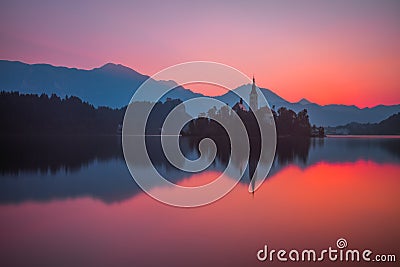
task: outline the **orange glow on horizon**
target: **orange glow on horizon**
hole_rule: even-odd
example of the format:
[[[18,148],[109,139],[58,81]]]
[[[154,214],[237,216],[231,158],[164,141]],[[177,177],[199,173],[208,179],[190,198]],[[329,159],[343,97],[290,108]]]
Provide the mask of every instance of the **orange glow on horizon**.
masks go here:
[[[370,107],[382,104],[387,105],[400,104],[400,52],[399,15],[400,3],[396,1],[368,1],[361,5],[356,1],[313,1],[307,4],[296,1],[262,1],[249,5],[229,1],[225,2],[197,4],[184,4],[173,2],[167,4],[146,2],[137,3],[128,1],[116,6],[109,3],[98,3],[94,4],[70,2],[59,3],[51,2],[32,3],[26,0],[24,4],[11,2],[2,4],[0,37],[2,41],[0,59],[17,60],[29,63],[49,63],[55,65],[89,69],[101,66],[108,62],[120,63],[146,75],[152,75],[170,66],[184,62],[200,60],[218,62],[234,67],[250,77],[255,74],[258,86],[269,89],[290,102],[298,102],[302,97],[318,104],[343,104]],[[210,95],[219,95],[222,91],[201,91]],[[133,17],[132,10],[140,10]]]

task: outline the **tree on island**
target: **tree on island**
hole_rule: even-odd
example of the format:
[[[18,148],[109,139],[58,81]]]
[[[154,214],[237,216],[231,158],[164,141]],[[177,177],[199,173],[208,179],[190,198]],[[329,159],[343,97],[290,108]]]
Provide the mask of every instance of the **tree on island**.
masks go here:
[[[273,108],[271,111],[273,115],[275,122],[278,137],[323,137],[325,136],[323,127],[316,128],[316,125],[312,128],[310,124],[307,109],[304,109],[297,113],[290,109],[284,107],[280,107],[277,113]],[[232,114],[227,106],[223,106],[219,110],[215,106],[206,113],[200,114],[199,118],[193,120],[189,123],[188,130],[183,132],[184,135],[203,136],[221,135],[225,134],[225,130],[214,120],[221,120],[228,124],[233,122]],[[257,136],[260,132],[256,118],[252,110],[248,111],[244,108],[234,108],[234,110],[243,122],[249,135]],[[268,106],[255,111],[260,118],[267,119],[265,115],[268,114]]]

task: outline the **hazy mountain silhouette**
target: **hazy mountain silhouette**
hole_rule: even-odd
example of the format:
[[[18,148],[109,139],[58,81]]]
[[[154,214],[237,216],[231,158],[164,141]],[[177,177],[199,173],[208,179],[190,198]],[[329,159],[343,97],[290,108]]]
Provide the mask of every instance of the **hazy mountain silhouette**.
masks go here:
[[[62,97],[74,95],[96,106],[122,107],[128,104],[132,95],[137,89],[148,77],[122,65],[108,63],[101,67],[90,70],[85,70],[73,68],[57,67],[47,64],[27,64],[15,61],[0,60],[0,91],[18,91],[22,93],[49,94],[54,93]],[[272,108],[273,105],[277,109],[283,106],[298,112],[306,108],[310,117],[310,122],[317,125],[330,126],[344,125],[351,122],[368,123],[376,123],[400,111],[400,105],[385,106],[381,105],[371,108],[365,108],[361,109],[355,106],[337,105],[328,105],[322,106],[303,99],[295,103],[289,102],[268,89],[260,88]],[[179,86],[161,99],[164,100],[168,97],[184,100],[203,95],[194,93],[187,89]],[[230,91],[223,95],[215,98],[232,106],[238,101],[237,95]],[[174,81],[153,81],[154,89],[177,86]],[[248,95],[250,91],[250,85],[244,85],[234,90]],[[187,112],[193,116],[197,115],[201,107],[187,108]]]
[[[352,106],[332,104],[323,106],[313,103],[307,104],[303,104],[298,102],[288,104],[287,107],[297,112],[301,111],[303,109],[307,109],[310,116],[310,120],[312,124],[320,125],[325,126],[334,126],[346,124],[350,122],[369,123],[376,123],[381,121],[385,119],[391,115],[396,113],[400,111],[400,105],[390,105],[392,106],[379,105],[372,108],[363,108],[361,109],[353,105]]]
[[[18,91],[22,93],[46,94],[50,95],[54,93],[61,97],[70,96],[76,96],[96,106],[108,106],[114,108],[119,108],[128,104],[133,94],[136,90],[148,77],[120,64],[108,63],[101,67],[90,70],[62,67],[58,67],[47,64],[26,64],[21,62],[13,61],[0,60],[0,90],[7,91]],[[195,96],[196,94],[181,87],[178,87],[164,97],[178,98],[185,100]],[[177,85],[172,81],[154,81],[155,87],[174,87]]]
[[[302,98],[298,103],[297,101],[298,104],[305,105],[311,104],[313,103],[308,100],[304,98]]]
[[[244,100],[249,103],[249,96],[251,89],[252,84],[246,84],[248,85],[243,85],[237,88],[232,91],[230,91],[221,96],[217,96],[216,99],[217,99],[232,106],[236,103],[238,102],[238,97],[234,92],[238,93],[239,94],[248,96],[244,98]],[[290,103],[284,99],[273,92],[271,90],[263,88],[259,88],[271,106],[274,105],[284,106],[288,104]],[[259,98],[259,104],[260,106],[262,102]]]
[[[0,86],[1,90],[10,91],[17,91],[25,93],[34,93],[39,94],[43,93],[50,94],[55,93],[63,98],[66,95],[74,95],[97,106],[101,106],[120,107],[128,103],[132,93],[132,88],[136,88],[149,77],[138,73],[133,70],[123,66],[109,63],[102,67],[89,70],[61,67],[57,67],[46,64],[34,64],[30,65],[19,62],[0,61]]]
[[[329,130],[335,133],[339,132],[354,135],[399,135],[400,133],[400,113],[392,115],[388,118],[378,123],[361,123],[353,122],[342,126],[338,126],[334,128]]]
[[[311,124],[314,124],[324,126],[332,126],[343,125],[351,122],[368,123],[377,123],[400,111],[400,105],[385,106],[381,105],[371,108],[365,108],[361,109],[353,105],[351,106],[334,104],[322,106],[311,102],[304,98],[297,102],[292,103],[284,99],[268,89],[260,88],[260,90],[266,98],[271,107],[275,106],[275,110],[277,110],[281,107],[285,107],[291,109],[297,113],[303,109],[307,109],[310,119]],[[239,100],[236,94],[231,91],[221,96],[215,97],[225,103],[227,103],[231,106]],[[245,101],[249,102],[249,96],[251,89],[251,85],[247,84],[239,87],[233,91],[239,92],[244,95],[248,96]]]

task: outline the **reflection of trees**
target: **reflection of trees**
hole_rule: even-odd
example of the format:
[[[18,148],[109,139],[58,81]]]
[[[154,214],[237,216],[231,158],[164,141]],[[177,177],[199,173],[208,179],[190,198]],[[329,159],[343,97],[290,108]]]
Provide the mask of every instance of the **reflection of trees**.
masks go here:
[[[280,165],[285,165],[293,162],[298,158],[302,163],[307,164],[308,155],[310,147],[310,138],[301,138],[281,137],[283,138],[278,138],[276,154],[276,159]]]
[[[212,139],[216,145],[217,149],[217,155],[216,157],[219,162],[224,169],[227,165],[230,157],[231,156],[230,141],[227,135],[221,135],[217,136],[206,136]],[[200,155],[199,146],[200,141],[204,138],[198,137],[182,137],[184,138],[180,138],[180,144],[181,148],[184,142],[185,143],[189,144],[189,151],[193,151],[195,151],[197,155]],[[208,148],[205,152],[205,153],[209,153],[209,152]],[[214,166],[216,162],[214,160],[213,164]],[[183,153],[188,152],[188,151],[182,151],[185,152]]]
[[[400,158],[400,142],[399,142],[395,139],[389,139],[382,141],[379,145],[385,149],[387,151],[395,156],[397,157],[395,158]]]
[[[280,166],[283,166],[299,160],[306,165],[311,142],[314,139],[306,138],[294,138],[286,137],[284,138],[278,138],[275,160]],[[260,140],[256,138],[250,138],[250,148],[251,146],[249,158],[245,158],[244,154],[232,155],[232,162],[238,169],[248,163],[249,172],[248,174],[251,178],[256,170],[257,163],[265,164],[267,160],[260,158],[260,146],[259,144]],[[229,138],[226,136],[219,136],[217,137],[211,137],[217,145],[217,159],[225,168],[227,165],[231,154]],[[198,145],[202,138],[198,137],[185,137],[187,141],[184,142],[189,142],[191,149],[196,150],[199,154]],[[319,146],[323,145],[323,139],[319,139],[312,143],[317,142]]]
[[[51,175],[46,179],[41,176],[20,175],[15,178],[0,180],[0,202],[9,202],[13,203],[30,199],[41,200],[64,197],[94,196],[108,202],[118,201],[142,192],[134,183],[125,167],[120,140],[121,136],[79,136],[11,137],[7,138],[3,136],[0,140],[1,147],[0,154],[0,174],[17,174],[22,171],[52,173],[65,170],[69,172],[78,171],[96,160],[105,161],[117,159],[120,164],[114,167],[108,165],[107,168],[115,168],[110,171],[111,175],[107,172],[97,177],[81,177],[71,181],[72,174],[64,174],[55,181]],[[275,160],[271,174],[279,172],[287,164],[293,163],[303,166],[314,164],[322,160],[333,162],[354,162],[369,155],[371,160],[378,162],[388,162],[388,157],[397,164],[400,157],[400,139],[319,139],[297,138],[278,138]],[[151,159],[156,168],[170,180],[176,182],[191,175],[175,168],[166,160],[160,145],[159,137],[155,136],[147,138],[147,145]],[[213,137],[218,149],[215,162],[207,170],[223,171],[231,156],[229,139],[225,136]],[[250,153],[250,158],[245,158],[243,154],[239,154],[232,157],[232,162],[239,170],[248,162],[248,168],[242,180],[243,184],[248,182],[253,173],[257,171],[256,166],[258,162],[257,153]],[[180,137],[179,141],[182,153],[192,159],[199,157],[198,145],[201,139],[197,137]],[[341,153],[347,149],[353,152],[335,157],[335,150]],[[261,164],[266,161],[260,159]],[[21,176],[28,179],[19,179]],[[99,168],[99,173],[104,169]],[[98,169],[97,165],[92,167]]]
[[[225,159],[230,157],[226,155],[229,147],[226,142],[228,135],[224,129],[217,121],[221,121],[226,125],[233,123],[233,114],[236,112],[246,129],[250,146],[250,156],[246,159],[241,155],[232,155],[232,161],[239,167],[244,162],[249,162],[249,174],[250,178],[255,172],[258,161],[262,164],[268,165],[268,153],[263,152],[262,158],[260,158],[261,152],[261,136],[266,137],[272,132],[264,132],[264,129],[260,129],[257,119],[269,126],[267,129],[273,128],[273,123],[275,120],[278,137],[278,141],[276,155],[279,164],[286,164],[294,161],[298,159],[305,164],[307,160],[310,146],[311,126],[309,122],[309,117],[306,109],[296,113],[289,109],[282,107],[276,112],[266,107],[258,109],[255,113],[244,110],[240,105],[234,107],[233,111],[229,111],[228,106],[223,106],[219,110],[215,107],[211,108],[207,113],[203,115],[208,117],[200,117],[191,121],[183,134],[198,138],[213,138],[217,137],[222,144],[216,146],[221,148],[218,151],[218,156]],[[275,145],[268,143],[268,137],[262,141],[266,141],[267,146]]]
[[[79,169],[94,160],[105,160],[122,157],[122,153],[119,136],[66,136],[25,136],[7,137],[3,136],[0,140],[1,145],[0,160],[0,173],[13,173],[17,174],[20,171],[27,171],[47,173],[49,171],[54,173],[62,169],[69,171],[74,171]]]
[[[386,151],[388,152],[397,158],[400,158],[400,144],[399,139],[395,138],[365,138],[360,137],[360,138],[351,139],[347,139],[346,142],[346,146],[352,149],[352,150],[361,149],[367,145],[370,149],[377,148],[381,148]],[[372,155],[366,155],[369,156],[374,156]]]

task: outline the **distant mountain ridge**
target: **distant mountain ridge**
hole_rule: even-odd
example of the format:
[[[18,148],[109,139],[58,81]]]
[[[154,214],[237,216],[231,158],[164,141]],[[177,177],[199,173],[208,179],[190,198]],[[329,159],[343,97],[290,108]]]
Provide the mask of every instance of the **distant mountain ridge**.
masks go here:
[[[328,133],[339,134],[362,135],[400,135],[400,113],[392,115],[388,118],[378,123],[361,123],[353,122],[345,125],[334,127],[327,127]]]
[[[97,106],[105,106],[116,107],[128,104],[131,97],[133,87],[137,87],[149,77],[138,73],[133,70],[123,66],[109,63],[99,68],[95,68],[91,70],[84,70],[72,68],[60,67],[56,67],[46,64],[33,64],[31,65],[19,62],[2,61],[0,63],[0,90],[9,91],[13,90],[25,93],[34,93],[39,94],[43,93],[50,94],[55,93],[62,97],[69,95],[74,95]],[[121,99],[125,100],[125,104]]]
[[[76,96],[96,106],[121,107],[128,104],[133,94],[137,89],[149,76],[143,75],[128,67],[119,64],[107,63],[101,67],[88,70],[54,66],[47,64],[28,64],[16,61],[0,60],[0,91],[18,91],[22,93],[45,94],[49,95],[54,93],[62,97],[67,96]],[[381,121],[393,114],[400,112],[400,105],[385,106],[381,105],[371,108],[365,108],[361,109],[355,106],[339,105],[328,105],[322,106],[303,99],[295,103],[291,103],[268,89],[260,88],[270,105],[276,109],[283,106],[292,109],[296,112],[306,108],[310,116],[311,123],[324,126],[332,126],[343,125],[351,122],[368,123],[376,123]],[[203,95],[193,92],[188,89],[179,86],[162,98],[163,101],[168,97],[186,100]],[[234,92],[230,91],[223,95],[215,98],[232,106],[239,100]],[[155,87],[169,87],[177,85],[172,81],[152,81]],[[250,90],[250,85],[244,85],[232,90],[249,96]],[[191,115],[195,116],[196,108],[194,108]]]
[[[133,94],[140,85],[150,77],[143,75],[125,66],[118,64],[108,63],[98,68],[87,70],[63,67],[58,67],[47,64],[28,64],[16,61],[12,61],[0,60],[0,91],[17,91],[23,93],[27,93],[40,94],[44,93],[50,95],[54,93],[61,97],[70,96],[77,96],[86,101],[96,106],[106,106],[114,108],[122,107],[128,104]],[[199,95],[180,87],[178,87],[164,97],[179,98],[185,100]],[[173,81],[153,81],[155,87],[164,87],[177,86]]]

